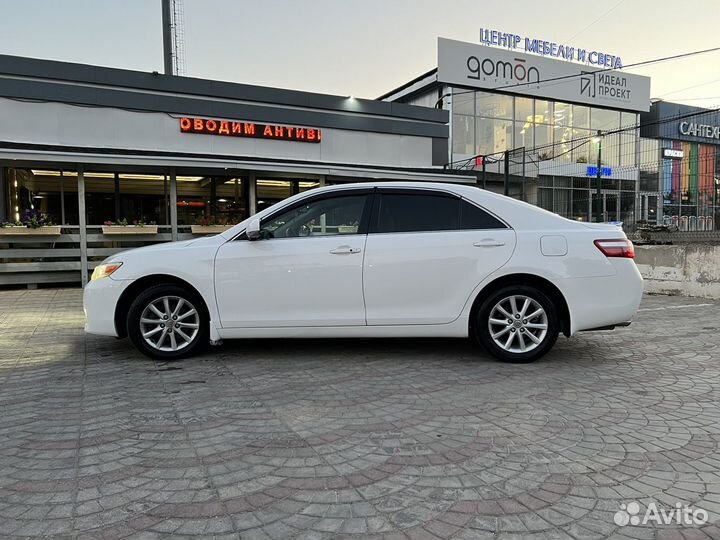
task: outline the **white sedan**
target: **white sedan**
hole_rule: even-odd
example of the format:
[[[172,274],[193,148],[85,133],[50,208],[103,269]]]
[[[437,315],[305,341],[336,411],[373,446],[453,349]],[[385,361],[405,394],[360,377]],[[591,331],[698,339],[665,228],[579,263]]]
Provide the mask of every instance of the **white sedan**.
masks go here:
[[[336,185],[294,195],[216,236],[139,248],[112,256],[97,267],[83,294],[87,333],[129,338],[142,353],[157,359],[175,359],[197,353],[204,345],[232,338],[261,338],[474,337],[496,358],[516,362],[534,361],[552,348],[560,332],[569,337],[582,330],[606,329],[628,324],[640,305],[643,281],[634,263],[633,245],[617,226],[571,221],[531,205],[470,186],[405,182]]]

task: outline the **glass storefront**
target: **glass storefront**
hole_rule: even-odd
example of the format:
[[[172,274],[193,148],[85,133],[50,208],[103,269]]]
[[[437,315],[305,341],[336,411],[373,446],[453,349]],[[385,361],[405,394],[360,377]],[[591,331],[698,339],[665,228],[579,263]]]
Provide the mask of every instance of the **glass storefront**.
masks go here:
[[[654,150],[658,151],[658,160],[660,165],[648,179],[657,179],[657,185],[662,197],[662,223],[686,231],[695,231],[714,230],[717,226],[720,215],[720,146],[715,145],[663,139],[654,141]],[[681,151],[683,156],[678,159],[662,159],[662,149],[671,149]]]
[[[452,93],[452,162],[462,164],[477,155],[493,155],[494,160],[500,160],[505,150],[516,150],[511,155],[511,184],[525,160],[525,168],[537,171],[531,178],[537,188],[535,204],[569,218],[579,220],[595,219],[598,210],[604,221],[622,221],[629,224],[635,222],[634,207],[638,174],[636,148],[639,137],[638,114],[554,101],[455,88]],[[603,177],[600,202],[595,201],[597,184],[594,177],[582,177],[589,166],[596,166],[600,157],[600,167],[611,168],[612,180]],[[515,183],[528,181],[523,171]],[[599,143],[596,139],[598,131],[604,132]],[[626,130],[621,133],[606,133],[621,129]]]
[[[488,155],[523,147],[535,159],[543,160],[554,159],[563,163],[593,163],[598,150],[591,141],[598,130],[607,131],[635,127],[638,123],[638,114],[524,97],[520,97],[455,88],[452,92],[452,162],[461,161],[477,155]],[[634,129],[625,133],[607,135],[604,141],[603,164],[613,167],[625,166],[630,167],[636,166],[635,145],[637,134]]]
[[[137,224],[167,226],[171,225],[170,176],[154,172],[103,170],[84,171],[86,223],[89,227],[114,224],[130,225]],[[4,168],[2,172],[6,193],[2,210],[3,222],[23,222],[28,214],[34,212],[42,213],[49,222],[58,225],[79,225],[78,170],[38,168]],[[176,177],[177,194],[176,205],[178,226],[207,225],[234,225],[250,216],[249,197],[249,175],[227,176],[178,173]],[[256,191],[256,211],[260,211],[290,196],[320,186],[320,180],[311,178],[293,179],[256,177],[255,181]]]

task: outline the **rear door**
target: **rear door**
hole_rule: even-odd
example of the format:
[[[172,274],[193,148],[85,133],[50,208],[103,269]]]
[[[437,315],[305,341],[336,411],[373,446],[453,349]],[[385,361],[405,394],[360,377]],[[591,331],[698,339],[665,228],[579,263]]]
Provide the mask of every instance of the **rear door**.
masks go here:
[[[515,245],[515,233],[502,221],[485,210],[453,193],[429,189],[402,189],[380,188],[371,220],[365,255],[363,278],[367,325],[443,324],[451,322],[457,318],[474,288],[487,276],[502,266],[509,260]]]

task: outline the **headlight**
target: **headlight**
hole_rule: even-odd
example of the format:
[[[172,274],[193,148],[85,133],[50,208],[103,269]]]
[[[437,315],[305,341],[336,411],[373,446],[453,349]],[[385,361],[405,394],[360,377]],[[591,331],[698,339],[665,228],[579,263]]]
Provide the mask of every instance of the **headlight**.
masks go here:
[[[91,278],[91,282],[111,275],[121,267],[123,263],[121,262],[114,262],[112,263],[101,264],[94,268]]]

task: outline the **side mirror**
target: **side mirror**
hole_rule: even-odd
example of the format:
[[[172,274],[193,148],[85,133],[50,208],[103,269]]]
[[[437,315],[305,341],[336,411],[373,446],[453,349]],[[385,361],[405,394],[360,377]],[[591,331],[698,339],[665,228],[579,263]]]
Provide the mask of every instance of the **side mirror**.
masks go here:
[[[252,219],[248,224],[246,228],[246,235],[249,240],[256,240],[261,238],[260,219]]]

